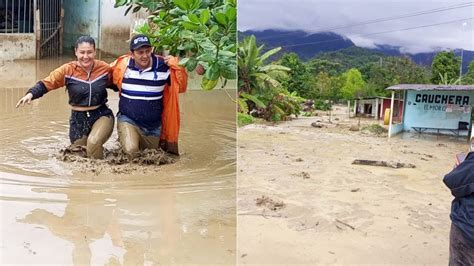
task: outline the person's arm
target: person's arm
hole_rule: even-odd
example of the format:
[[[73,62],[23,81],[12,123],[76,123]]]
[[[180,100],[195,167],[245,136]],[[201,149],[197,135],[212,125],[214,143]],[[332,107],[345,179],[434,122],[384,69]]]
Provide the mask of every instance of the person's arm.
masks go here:
[[[474,153],[470,152],[462,163],[454,169],[444,177],[443,181],[447,187],[451,190],[452,195],[457,198],[468,196],[474,193]]]
[[[24,105],[26,103],[30,104],[32,100],[42,97],[45,94],[50,91],[64,86],[65,84],[66,65],[64,65],[51,72],[49,76],[42,80],[37,82],[35,85],[28,90],[25,96],[24,96],[17,102],[16,107],[17,108]]]

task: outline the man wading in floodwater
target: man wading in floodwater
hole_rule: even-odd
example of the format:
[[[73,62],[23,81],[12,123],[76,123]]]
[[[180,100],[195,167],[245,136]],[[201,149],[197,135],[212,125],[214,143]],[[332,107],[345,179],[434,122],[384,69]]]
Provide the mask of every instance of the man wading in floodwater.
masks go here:
[[[179,93],[187,91],[187,73],[183,67],[178,66],[178,58],[169,56],[165,57],[160,57],[153,54],[151,43],[146,35],[136,35],[131,39],[130,46],[131,53],[120,57],[111,64],[114,84],[118,87],[120,95],[119,104],[119,111],[117,115],[119,141],[128,157],[132,159],[138,155],[140,150],[161,148],[167,152],[178,155],[178,139],[180,118],[179,113]]]

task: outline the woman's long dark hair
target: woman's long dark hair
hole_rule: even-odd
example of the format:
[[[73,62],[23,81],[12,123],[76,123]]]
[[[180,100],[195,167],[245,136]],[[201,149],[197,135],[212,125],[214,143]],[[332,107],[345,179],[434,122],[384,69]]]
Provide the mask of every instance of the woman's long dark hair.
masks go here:
[[[84,43],[88,43],[92,45],[95,50],[95,41],[91,36],[85,35],[83,36],[81,36],[76,40],[75,45],[75,49],[77,49],[79,44]]]

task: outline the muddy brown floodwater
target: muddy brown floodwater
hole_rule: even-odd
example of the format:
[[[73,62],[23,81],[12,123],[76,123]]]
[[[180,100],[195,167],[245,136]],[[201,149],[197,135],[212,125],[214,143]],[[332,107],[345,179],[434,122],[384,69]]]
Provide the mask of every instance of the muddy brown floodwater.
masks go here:
[[[201,91],[197,80],[191,79],[188,92],[180,96],[181,110],[180,158],[167,165],[131,165],[126,171],[118,172],[109,171],[107,165],[102,165],[99,171],[94,171],[90,164],[78,162],[64,162],[56,158],[59,151],[68,145],[68,120],[70,111],[65,90],[61,89],[51,92],[22,109],[15,109],[16,102],[32,85],[62,63],[71,60],[66,57],[48,60],[0,63],[0,223],[1,227],[0,264],[111,265],[146,265],[191,263],[202,264],[235,264],[236,242],[235,215],[236,143],[235,105],[223,90]],[[118,102],[118,94],[109,91],[109,105],[116,114]],[[117,147],[117,135],[115,130],[105,147],[111,150]],[[235,90],[227,90],[231,95],[235,95]]]
[[[301,117],[297,119],[272,125],[249,125],[238,129],[238,264],[243,265],[300,265],[352,265],[356,264],[381,265],[448,265],[450,214],[452,196],[442,181],[443,176],[453,168],[456,154],[467,150],[469,146],[466,139],[443,136],[406,133],[387,140],[386,133],[378,136],[364,130],[356,131],[350,129],[358,126],[358,119],[348,119],[345,106],[335,106],[331,123],[325,113],[315,117]],[[356,160],[373,160],[408,166],[398,168],[352,164]],[[372,119],[361,119],[361,129],[378,122]],[[320,123],[320,128],[313,127],[313,123]]]

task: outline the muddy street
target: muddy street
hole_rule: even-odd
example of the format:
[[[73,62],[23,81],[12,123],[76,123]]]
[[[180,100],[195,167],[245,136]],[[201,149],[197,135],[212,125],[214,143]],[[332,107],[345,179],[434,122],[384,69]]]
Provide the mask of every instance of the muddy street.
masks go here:
[[[17,263],[22,264],[40,263],[64,265],[68,264],[83,265],[139,265],[200,263],[204,264],[215,263],[234,264],[236,251],[235,194],[236,166],[236,146],[235,105],[223,90],[201,91],[197,80],[191,78],[188,92],[180,96],[181,114],[180,149],[181,157],[166,165],[150,165],[126,164],[114,169],[108,164],[99,162],[92,164],[79,160],[74,162],[59,160],[56,155],[69,144],[68,132],[70,111],[67,94],[63,88],[49,93],[25,108],[15,109],[16,102],[36,81],[46,76],[51,70],[70,59],[60,58],[48,60],[11,62],[0,64],[0,102],[0,209],[2,238],[0,257],[1,264]],[[104,146],[109,150],[115,150],[118,146],[116,127],[112,136]],[[109,107],[117,113],[118,95],[109,90]],[[235,90],[227,90],[230,94],[235,95]]]
[[[466,140],[440,136],[405,134],[391,139],[363,130],[354,130],[358,123],[358,119],[349,119],[344,107],[338,106],[330,122],[326,112],[316,117],[304,117],[275,125],[249,125],[238,129],[238,257],[239,264],[294,264],[299,263],[322,264],[414,264],[445,265],[448,260],[448,250],[450,222],[449,217],[452,196],[442,181],[443,176],[451,170],[455,162],[455,154],[468,150]],[[352,164],[356,160],[384,161],[411,166],[398,168]],[[360,129],[375,122],[369,119],[361,119]],[[310,125],[317,121],[322,126],[317,128]],[[261,204],[263,200],[274,204]]]

